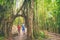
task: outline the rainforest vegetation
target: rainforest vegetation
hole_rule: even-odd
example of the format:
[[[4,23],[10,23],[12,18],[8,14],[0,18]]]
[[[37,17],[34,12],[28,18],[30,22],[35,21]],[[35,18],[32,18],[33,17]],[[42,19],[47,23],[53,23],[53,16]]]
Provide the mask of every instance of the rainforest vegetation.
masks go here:
[[[42,40],[49,39],[49,35],[47,34],[51,34],[51,33],[56,35],[59,36],[60,34],[60,0],[0,0],[0,40],[8,40],[6,39],[10,40],[8,39],[12,40],[13,38],[12,29],[13,25],[17,26],[18,24],[22,25],[24,22],[27,29],[27,36],[26,40]],[[19,40],[21,40],[20,38]]]

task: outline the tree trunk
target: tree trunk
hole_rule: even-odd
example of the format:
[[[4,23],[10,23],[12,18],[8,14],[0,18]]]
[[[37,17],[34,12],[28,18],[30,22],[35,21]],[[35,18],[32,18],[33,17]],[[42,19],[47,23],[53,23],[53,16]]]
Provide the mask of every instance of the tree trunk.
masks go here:
[[[12,27],[13,23],[8,23],[8,28],[9,34],[8,32],[9,36],[9,40],[12,40]]]
[[[13,15],[11,15],[8,20],[8,32],[9,40],[13,40],[12,37],[12,31],[13,21],[14,21],[16,17]]]
[[[5,19],[2,23],[4,24],[2,24],[4,28],[5,40],[8,40],[6,39],[11,40],[12,40],[12,31],[11,33],[12,29],[13,22],[15,18],[12,18],[15,16],[11,17],[11,15],[6,21]]]
[[[30,3],[32,3],[28,5],[30,5],[28,9],[29,10],[28,13],[28,17],[27,15],[28,19],[27,18],[28,22],[27,31],[27,40],[33,40],[33,0],[30,0]]]

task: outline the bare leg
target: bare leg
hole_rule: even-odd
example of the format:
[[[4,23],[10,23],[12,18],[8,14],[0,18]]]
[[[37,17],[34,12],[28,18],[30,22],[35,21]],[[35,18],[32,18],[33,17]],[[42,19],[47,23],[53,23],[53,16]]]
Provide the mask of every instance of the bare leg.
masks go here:
[[[25,29],[23,32],[23,35],[25,35]]]
[[[20,35],[20,30],[18,30],[18,35]]]

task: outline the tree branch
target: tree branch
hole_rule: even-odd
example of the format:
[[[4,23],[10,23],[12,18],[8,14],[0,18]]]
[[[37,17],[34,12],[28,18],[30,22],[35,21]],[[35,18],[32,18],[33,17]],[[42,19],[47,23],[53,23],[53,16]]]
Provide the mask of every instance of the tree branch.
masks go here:
[[[20,11],[20,9],[21,11],[25,3],[25,0],[24,0],[23,4],[17,12],[16,14],[18,14]]]

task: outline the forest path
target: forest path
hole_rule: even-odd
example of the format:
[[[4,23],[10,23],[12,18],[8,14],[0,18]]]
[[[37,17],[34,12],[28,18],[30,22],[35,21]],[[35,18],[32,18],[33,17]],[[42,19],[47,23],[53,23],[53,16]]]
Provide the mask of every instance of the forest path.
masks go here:
[[[25,34],[23,34],[22,29],[21,27],[20,34],[18,34],[18,35],[13,37],[13,40],[26,40],[27,38],[27,28],[25,28]],[[14,31],[17,29],[13,30]]]
[[[49,36],[48,39],[44,39],[47,40],[60,40],[60,34],[53,33],[49,32],[45,32],[45,34]]]

